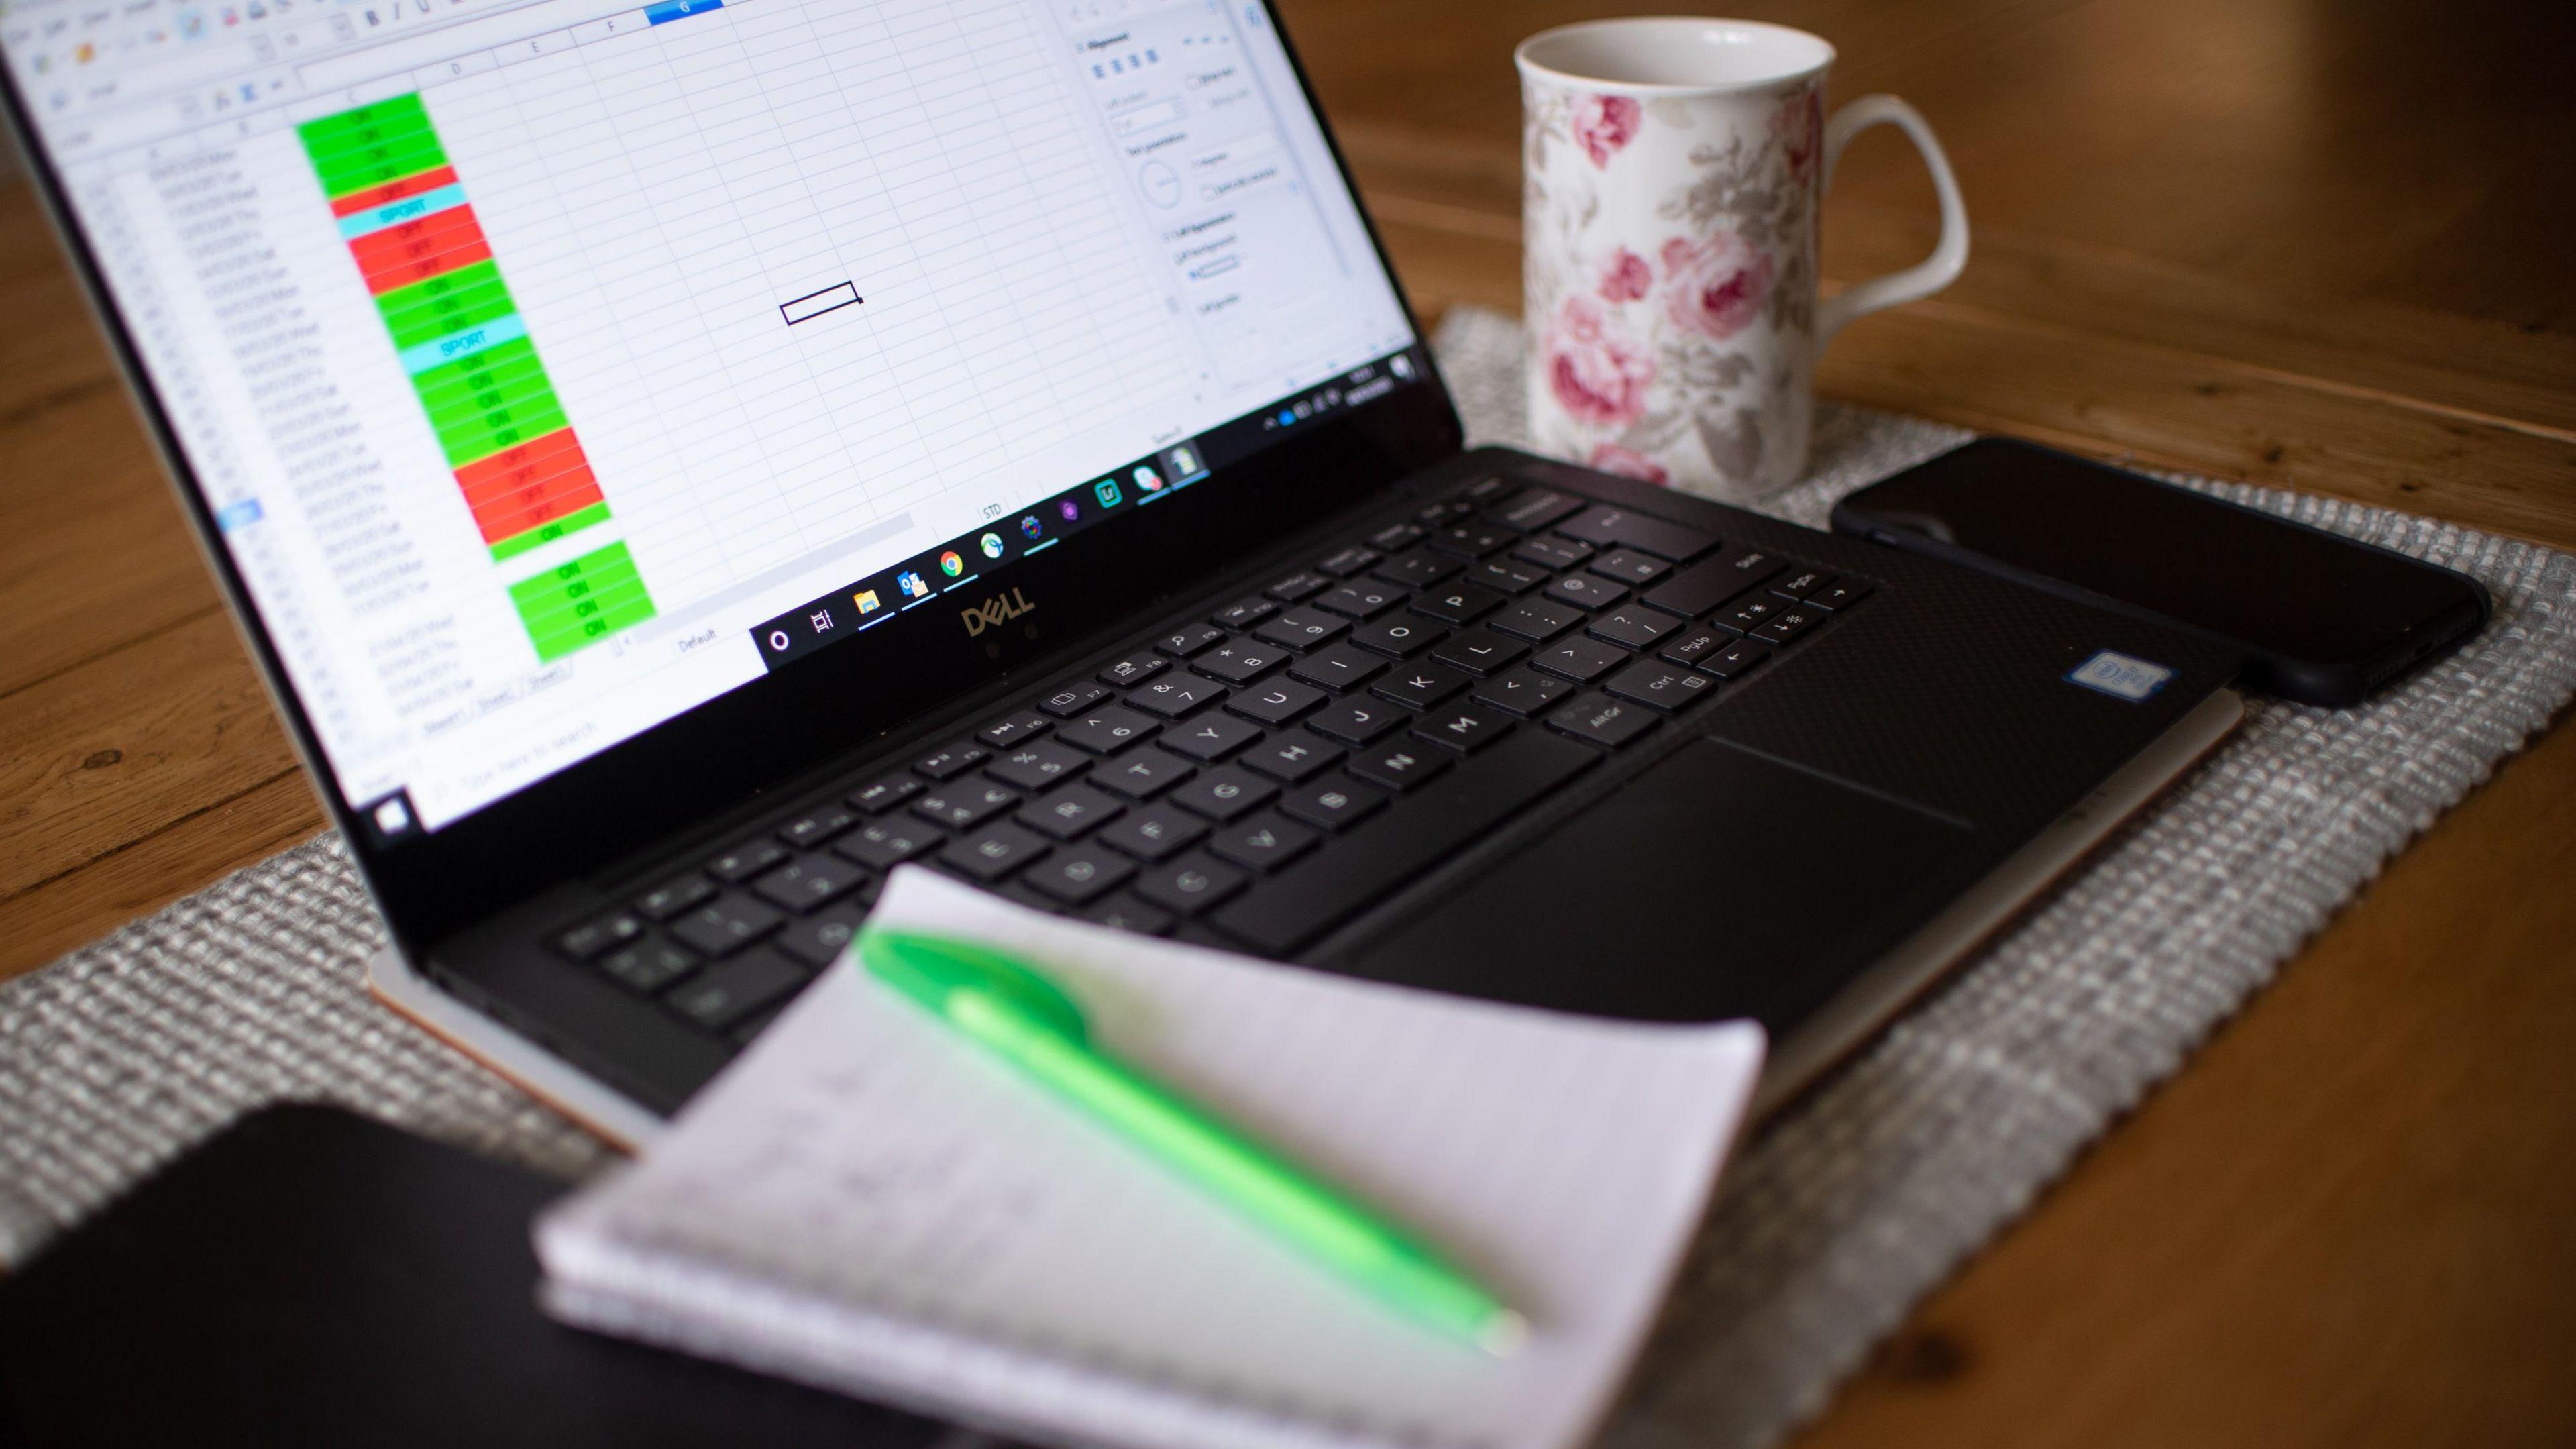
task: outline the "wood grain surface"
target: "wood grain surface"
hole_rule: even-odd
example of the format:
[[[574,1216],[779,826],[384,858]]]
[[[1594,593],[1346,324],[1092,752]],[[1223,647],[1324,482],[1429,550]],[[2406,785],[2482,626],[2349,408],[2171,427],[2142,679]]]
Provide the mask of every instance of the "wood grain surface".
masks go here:
[[[2420,0],[1814,0],[1739,8],[1821,32],[1840,47],[1835,97],[1895,90],[1929,114],[1958,167],[1976,229],[1968,273],[1941,297],[1851,327],[1823,364],[1828,394],[2121,459],[2340,494],[2576,549],[2576,119],[2576,12],[2562,6]],[[2558,727],[2403,855],[2196,1059],[1912,1319],[1804,1438],[1809,1445],[2567,1444],[2576,1433],[2576,891],[2576,731]],[[27,188],[0,181],[0,879],[0,978],[23,971],[323,825]],[[1525,0],[1284,0],[1285,16],[1419,310],[1519,304],[1516,38],[1608,7]],[[1847,156],[1827,210],[1826,275],[1840,283],[1902,265],[1930,245],[1930,191],[1908,147],[1874,135]]]

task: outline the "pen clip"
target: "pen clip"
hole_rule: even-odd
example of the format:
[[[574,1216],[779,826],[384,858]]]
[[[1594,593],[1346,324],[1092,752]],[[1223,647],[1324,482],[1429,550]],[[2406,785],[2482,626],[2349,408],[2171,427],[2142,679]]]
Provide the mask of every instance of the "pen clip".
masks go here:
[[[861,932],[856,951],[867,971],[933,1010],[947,1014],[950,995],[963,991],[1001,1000],[1031,1020],[1078,1044],[1087,1040],[1087,1024],[1077,1003],[1046,976],[1004,953],[975,944],[935,935],[872,927]]]

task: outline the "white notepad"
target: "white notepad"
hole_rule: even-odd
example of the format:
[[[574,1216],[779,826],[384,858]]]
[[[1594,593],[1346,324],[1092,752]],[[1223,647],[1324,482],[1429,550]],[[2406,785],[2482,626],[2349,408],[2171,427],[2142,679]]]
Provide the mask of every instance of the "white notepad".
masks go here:
[[[1661,1026],[1565,1016],[1356,981],[1055,919],[909,868],[878,905],[877,922],[984,941],[1039,964],[1081,1004],[1097,1041],[1414,1230],[1530,1316],[1531,1342],[1502,1360],[1400,1318],[1203,1194],[844,960],[693,1103],[645,1158],[545,1215],[536,1231],[550,1309],[567,1320],[1036,1438],[1182,1449],[1367,1444],[1545,1449],[1580,1442],[1607,1408],[1652,1319],[1745,1109],[1763,1054],[1755,1025]]]

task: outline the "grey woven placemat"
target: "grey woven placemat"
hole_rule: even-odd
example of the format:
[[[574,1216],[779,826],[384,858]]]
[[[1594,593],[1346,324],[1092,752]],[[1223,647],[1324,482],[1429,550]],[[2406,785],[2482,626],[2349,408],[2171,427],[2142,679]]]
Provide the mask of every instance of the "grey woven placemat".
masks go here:
[[[2097,863],[1757,1141],[1737,1161],[1609,1442],[1619,1446],[1764,1445],[1811,1412],[1915,1301],[2024,1208],[2104,1126],[2164,1077],[2395,851],[2552,716],[2576,684],[2576,558],[2406,515],[2242,486],[2223,494],[2474,573],[2495,592],[2497,621],[2474,645],[2366,710],[2339,713],[2257,702],[2241,734],[2186,786],[2126,831]],[[571,1178],[604,1160],[598,1146],[551,1112],[371,1003],[359,972],[383,934],[333,837],[287,851],[0,990],[0,1255],[11,1258],[250,1106],[290,1096],[334,1101]],[[1833,497],[1963,440],[1958,430],[1859,409],[1821,410],[1815,476],[1768,505],[1784,517],[1820,524]],[[1477,440],[1507,440],[1518,430],[1518,327],[1506,318],[1461,311],[1442,330],[1438,351]]]

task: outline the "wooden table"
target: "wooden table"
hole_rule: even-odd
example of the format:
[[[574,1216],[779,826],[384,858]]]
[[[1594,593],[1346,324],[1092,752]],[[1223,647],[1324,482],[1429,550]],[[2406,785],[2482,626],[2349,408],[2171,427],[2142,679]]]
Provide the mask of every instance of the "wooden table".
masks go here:
[[[2330,492],[2576,548],[2576,107],[2569,8],[2425,0],[1958,0],[1816,0],[1744,9],[1821,31],[1843,48],[1836,96],[1896,90],[1932,117],[1958,165],[1977,231],[1968,274],[1940,298],[1852,327],[1824,362],[1828,394],[2120,458]],[[2576,813],[2576,731],[2556,729],[2410,849],[2190,1065],[1913,1319],[1806,1438],[1810,1444],[2576,1443]],[[21,971],[322,827],[322,818],[184,532],[109,366],[23,187],[0,186],[0,874],[0,978]],[[1518,305],[1515,38],[1587,9],[1525,0],[1288,0],[1288,18],[1419,309]],[[1847,279],[1895,267],[1929,245],[1930,191],[1906,147],[1882,133],[1855,146],[1828,209],[1827,275]]]

